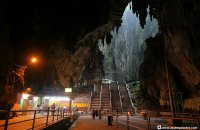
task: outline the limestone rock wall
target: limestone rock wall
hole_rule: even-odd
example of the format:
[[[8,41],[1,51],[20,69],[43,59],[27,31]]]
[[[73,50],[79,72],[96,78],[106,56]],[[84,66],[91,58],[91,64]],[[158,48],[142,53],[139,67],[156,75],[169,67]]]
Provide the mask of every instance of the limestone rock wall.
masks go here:
[[[133,6],[138,6],[146,8],[146,3],[149,4],[152,12],[152,16],[156,17],[158,19],[160,28],[160,33],[155,38],[151,38],[147,40],[147,48],[145,54],[145,58],[140,68],[140,74],[141,88],[147,96],[147,101],[149,97],[157,99],[161,99],[168,100],[168,90],[166,72],[163,55],[165,51],[169,73],[170,84],[172,85],[173,90],[179,92],[184,92],[182,93],[184,104],[185,109],[190,107],[188,101],[189,100],[192,102],[196,102],[194,98],[199,96],[200,92],[200,87],[199,85],[200,81],[200,77],[199,60],[200,58],[198,50],[200,50],[200,45],[198,44],[200,40],[199,33],[200,27],[197,20],[200,16],[199,1],[190,1],[180,0],[172,1],[174,0],[166,1],[161,1],[159,2],[155,0],[148,3],[147,1],[143,3],[138,1],[134,2]],[[145,14],[140,9],[138,12],[140,15]],[[196,106],[195,110],[199,110]],[[137,13],[137,7],[136,10]]]

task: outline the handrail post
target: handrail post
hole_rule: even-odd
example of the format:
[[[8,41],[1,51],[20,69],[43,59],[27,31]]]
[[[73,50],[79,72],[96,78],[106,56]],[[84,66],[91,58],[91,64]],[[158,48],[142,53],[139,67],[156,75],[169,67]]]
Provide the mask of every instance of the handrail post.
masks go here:
[[[133,110],[134,108],[134,115],[136,113],[136,109],[131,99],[131,95],[129,89],[129,85],[124,81],[128,94],[128,96],[130,100],[132,108]]]
[[[198,128],[200,128],[200,118],[197,119]]]
[[[9,117],[10,117],[10,109],[9,107],[6,111],[6,118],[5,123],[4,130],[7,130]]]
[[[53,116],[53,120],[52,120],[54,123],[54,118],[55,110],[54,108],[52,111]]]
[[[89,108],[91,109],[92,100],[93,96],[93,91],[91,91],[90,100],[89,106],[90,104]]]
[[[147,117],[148,130],[152,129],[151,128],[150,123],[150,116]]]
[[[64,115],[65,109],[62,110],[63,112],[62,116],[63,115],[62,117],[64,118]]]
[[[127,130],[129,130],[129,116],[127,111]]]
[[[111,112],[113,110],[112,107],[112,99],[111,90],[110,93],[110,102]]]
[[[57,121],[58,121],[59,113],[59,107],[58,109],[57,117]]]
[[[101,105],[102,101],[102,84],[100,89],[99,96],[100,94],[99,99],[100,99],[99,104],[99,109],[103,108],[102,107],[102,103]]]
[[[49,115],[50,107],[48,107],[47,116],[46,123],[46,127],[48,125],[48,121]]]
[[[151,126],[150,117],[149,118],[149,126],[150,130],[151,130]]]
[[[34,110],[34,115],[33,119],[32,130],[34,130],[35,121],[36,115],[36,110]]]
[[[117,110],[116,120],[117,124],[117,129],[118,127],[118,112]]]
[[[120,100],[121,110],[123,113],[123,106],[122,102],[121,95],[119,88],[119,84],[118,87],[118,88]]]

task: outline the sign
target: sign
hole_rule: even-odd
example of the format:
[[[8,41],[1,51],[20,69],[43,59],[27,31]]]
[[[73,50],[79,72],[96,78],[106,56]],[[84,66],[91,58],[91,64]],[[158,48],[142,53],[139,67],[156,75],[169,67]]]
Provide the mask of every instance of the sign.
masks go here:
[[[65,88],[65,92],[72,92],[72,88]]]

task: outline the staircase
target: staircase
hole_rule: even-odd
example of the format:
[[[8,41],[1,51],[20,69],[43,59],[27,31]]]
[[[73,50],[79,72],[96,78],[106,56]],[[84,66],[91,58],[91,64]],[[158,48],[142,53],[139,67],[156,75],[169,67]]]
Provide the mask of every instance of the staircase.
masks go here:
[[[99,109],[100,107],[100,94],[98,93],[99,94],[95,94],[92,100],[91,107],[91,109]]]
[[[126,87],[126,84],[122,83],[119,84],[115,83],[111,84],[105,83],[103,83],[97,87],[94,96],[92,98],[91,105],[91,109],[100,109],[104,111],[114,111],[118,109],[119,112],[127,112],[129,110],[133,110],[131,102],[129,96],[128,91]]]
[[[123,112],[127,112],[130,108],[131,111],[133,109],[132,106],[129,96],[128,91],[126,87],[126,84],[122,83],[120,85],[119,83],[119,88],[120,96],[122,104],[122,110]]]
[[[123,111],[122,110],[120,99],[118,87],[117,83],[113,83],[110,85],[111,89],[111,98],[112,106],[112,110],[114,110],[114,111],[118,109],[119,112]]]
[[[102,84],[101,89],[101,109],[107,111],[105,110],[110,111],[113,109],[111,109],[110,94],[109,84]]]

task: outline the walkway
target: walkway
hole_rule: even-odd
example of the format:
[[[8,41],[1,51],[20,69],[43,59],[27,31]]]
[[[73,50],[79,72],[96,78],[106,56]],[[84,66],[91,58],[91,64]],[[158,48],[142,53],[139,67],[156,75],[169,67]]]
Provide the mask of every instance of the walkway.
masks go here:
[[[117,124],[114,120],[111,127],[110,125],[109,127],[107,120],[107,118],[103,117],[104,118],[100,120],[97,118],[94,120],[93,120],[91,115],[83,115],[85,116],[80,116],[77,120],[70,128],[70,130],[122,130]]]
[[[14,117],[13,119],[9,119],[9,124],[12,123],[18,122],[26,120],[31,120],[29,121],[23,122],[15,124],[12,124],[8,126],[8,130],[27,130],[32,128],[33,121],[32,118],[33,120],[33,115],[25,115],[27,116],[22,116]],[[41,118],[35,120],[35,128],[36,126],[35,130],[40,130],[46,126],[46,113],[42,114],[38,114],[37,113],[36,118]],[[52,125],[50,124],[57,122],[57,119],[59,120],[63,118],[59,116],[58,119],[57,116],[54,116],[54,120],[52,116],[49,116],[48,123],[48,125]],[[0,120],[0,126],[2,125],[4,125],[5,121],[6,120]],[[4,130],[4,126],[3,126],[1,127],[0,128],[0,130]],[[43,118],[40,117],[45,117]]]

